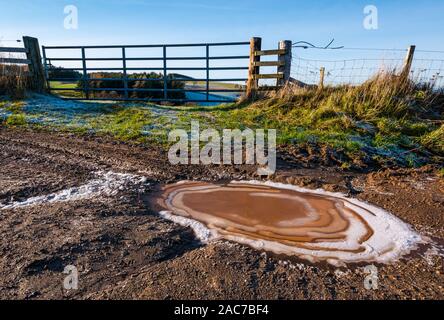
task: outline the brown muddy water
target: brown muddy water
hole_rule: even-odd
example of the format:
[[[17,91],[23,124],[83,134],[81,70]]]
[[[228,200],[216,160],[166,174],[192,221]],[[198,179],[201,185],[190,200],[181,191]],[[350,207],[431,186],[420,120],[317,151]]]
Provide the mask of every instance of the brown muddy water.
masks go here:
[[[425,239],[413,231],[411,227],[391,214],[379,208],[338,193],[332,193],[321,190],[310,190],[294,186],[269,182],[263,183],[255,181],[237,182],[222,184],[184,181],[164,187],[156,202],[161,208],[160,215],[172,221],[192,228],[199,239],[203,242],[223,239],[248,245],[257,249],[290,256],[294,256],[314,262],[325,261],[334,265],[343,265],[347,263],[374,262],[387,263],[398,259],[416,249]]]

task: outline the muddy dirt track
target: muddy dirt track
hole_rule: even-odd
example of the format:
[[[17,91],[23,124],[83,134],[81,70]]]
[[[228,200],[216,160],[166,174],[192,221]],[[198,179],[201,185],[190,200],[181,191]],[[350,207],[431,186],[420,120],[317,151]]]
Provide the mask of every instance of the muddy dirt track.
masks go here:
[[[378,265],[378,290],[365,290],[364,280],[367,275],[362,267],[338,268],[326,264],[318,265],[266,254],[239,244],[219,241],[204,245],[197,242],[192,230],[165,220],[158,216],[147,200],[158,185],[187,179],[212,181],[255,178],[255,168],[239,166],[173,166],[168,163],[165,152],[157,148],[131,146],[103,138],[77,137],[73,135],[0,128],[0,203],[4,206],[0,211],[0,299],[186,299],[444,299],[444,270],[442,256],[429,248],[424,248],[391,265]],[[386,209],[413,226],[416,231],[442,246],[444,238],[444,182],[436,174],[436,168],[429,167],[416,170],[388,169],[366,174],[340,171],[331,166],[308,168],[302,159],[282,159],[278,160],[278,171],[273,180],[302,186],[343,192]],[[111,172],[145,176],[146,180],[123,182],[114,193],[101,193],[97,196],[69,201],[43,202],[32,205],[9,208],[5,206],[32,198],[75,189],[97,178],[97,172]],[[79,268],[79,289],[67,291],[63,287],[64,269],[68,264]]]

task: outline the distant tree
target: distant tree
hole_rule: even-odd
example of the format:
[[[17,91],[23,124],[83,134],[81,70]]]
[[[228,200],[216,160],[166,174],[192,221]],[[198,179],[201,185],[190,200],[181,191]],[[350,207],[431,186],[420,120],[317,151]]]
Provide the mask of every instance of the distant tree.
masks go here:
[[[63,80],[67,80],[76,81],[82,77],[82,73],[79,72],[75,70],[72,70],[66,69],[62,67],[57,67],[50,65],[48,69],[48,71],[50,78],[54,78]]]
[[[164,75],[152,72],[150,73],[140,73],[128,75],[128,89],[142,89],[142,91],[129,91],[129,97],[137,99],[159,99],[164,98],[163,90],[164,86],[163,76]],[[91,93],[93,96],[103,98],[109,97],[111,98],[124,96],[124,88],[123,73],[118,73],[101,72],[97,73],[92,73],[88,74],[89,82],[89,88],[96,89],[116,89],[111,91],[109,90],[104,91],[96,90]],[[184,89],[185,82],[173,80],[178,78],[178,75],[174,74],[168,76],[167,85],[167,89]],[[168,99],[185,99],[186,97],[185,92],[181,91],[172,91],[168,93]],[[79,79],[77,86],[79,88],[84,88],[84,79]],[[99,80],[101,79],[117,79],[115,80]],[[158,89],[153,91],[149,89]]]

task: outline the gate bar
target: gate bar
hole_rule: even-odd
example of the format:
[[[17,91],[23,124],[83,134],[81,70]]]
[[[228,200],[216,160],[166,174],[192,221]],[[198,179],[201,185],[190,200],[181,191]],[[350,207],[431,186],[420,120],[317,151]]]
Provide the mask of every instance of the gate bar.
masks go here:
[[[85,57],[85,48],[83,48],[81,49],[82,53],[83,77],[84,90],[86,97],[86,99],[89,99],[89,93],[88,91],[89,87],[88,78],[87,67]]]
[[[210,47],[208,44],[206,47],[206,99],[208,102],[209,98],[209,94],[210,84],[209,80],[210,76],[210,62],[209,58],[210,54]]]
[[[123,73],[124,89],[125,89],[124,93],[126,100],[128,97],[128,80],[127,73],[126,56],[125,47],[122,47],[122,55],[123,69]]]
[[[164,44],[142,45],[126,45],[125,48],[153,48],[174,47],[203,47],[207,45],[214,46],[232,46],[249,45],[251,42],[227,42],[225,43],[206,43],[184,44]],[[117,48],[121,48],[123,45],[99,45],[95,46],[94,45],[90,46],[46,46],[46,49],[78,49],[82,47],[86,49],[94,49]]]
[[[249,59],[249,56],[216,56],[207,58],[211,60],[222,60]],[[129,61],[163,61],[164,57],[149,57],[133,58],[127,57],[126,60]],[[193,57],[167,57],[166,60],[206,60],[207,57]],[[122,58],[87,58],[84,60],[91,61],[120,61]],[[84,59],[80,58],[52,58],[49,60],[56,61],[80,61]]]
[[[168,72],[167,65],[167,59],[166,61],[167,53],[167,47],[165,46],[163,46],[163,57],[164,65],[163,70],[164,74],[163,78],[164,84],[164,99],[167,99],[168,97],[168,93],[167,70]]]

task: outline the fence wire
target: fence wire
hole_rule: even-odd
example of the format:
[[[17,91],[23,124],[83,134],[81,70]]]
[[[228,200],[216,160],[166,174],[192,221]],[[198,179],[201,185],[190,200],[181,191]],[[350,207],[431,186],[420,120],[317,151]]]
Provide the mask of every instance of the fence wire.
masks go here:
[[[335,60],[336,59],[314,59],[301,56],[305,50],[294,50],[292,57],[291,77],[307,85],[318,85],[321,77],[321,68],[324,68],[324,85],[359,85],[372,78],[379,73],[384,72],[399,74],[403,70],[405,57],[407,50],[388,50],[382,49],[377,54],[370,52],[366,58],[355,58]],[[424,51],[418,50],[416,56],[420,57],[414,59],[410,71],[410,78],[416,82],[421,84],[430,85],[437,89],[444,89],[444,54],[441,52]],[[338,50],[328,50],[328,56],[341,56],[341,52],[348,50],[346,48]],[[427,57],[427,54],[442,54],[443,58]],[[304,56],[309,56],[309,54],[304,54]]]

